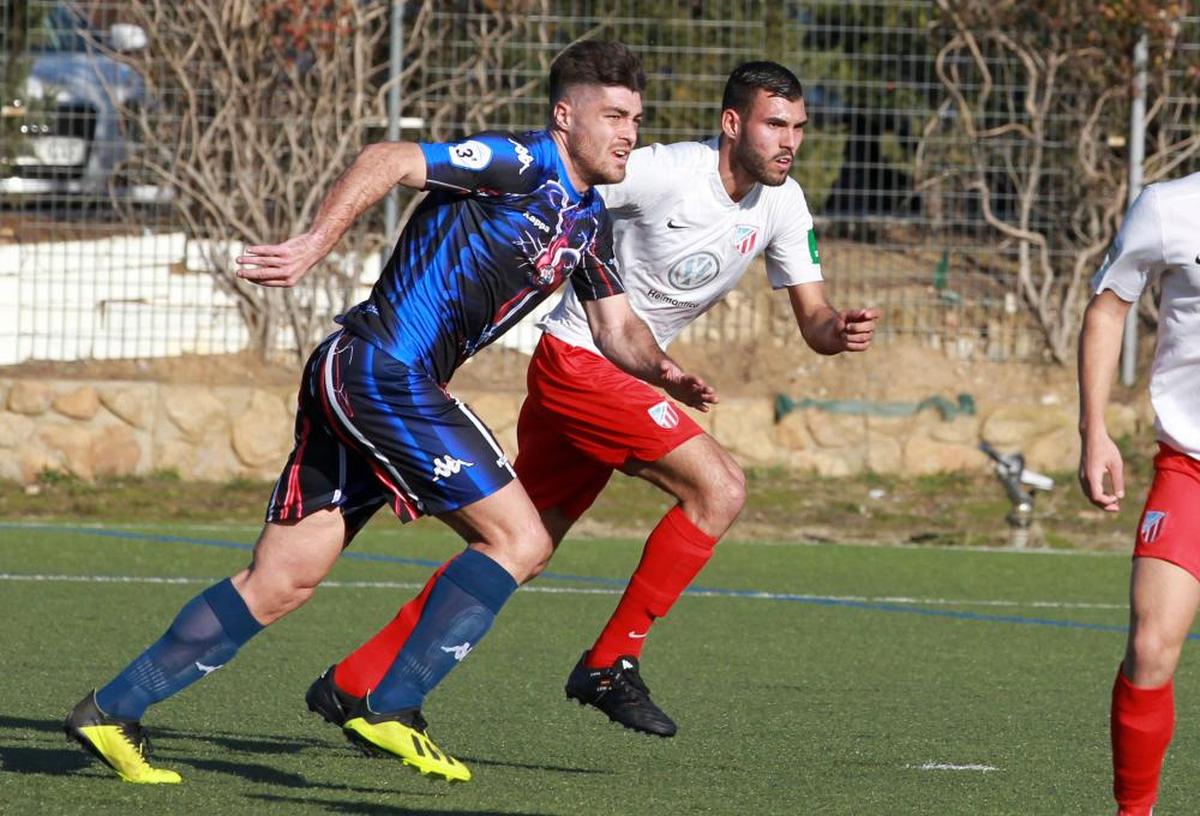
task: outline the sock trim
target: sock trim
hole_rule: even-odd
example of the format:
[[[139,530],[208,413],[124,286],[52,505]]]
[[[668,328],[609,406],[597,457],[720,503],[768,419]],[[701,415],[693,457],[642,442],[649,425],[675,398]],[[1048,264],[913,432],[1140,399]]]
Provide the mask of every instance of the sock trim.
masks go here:
[[[241,595],[233,585],[231,579],[227,578],[222,581],[204,590],[201,594],[212,610],[230,640],[239,648],[265,627],[253,616]]]
[[[500,564],[483,553],[472,549],[467,549],[451,562],[442,574],[441,579],[449,581],[479,601],[494,614],[498,614],[508,599],[518,587],[517,582]]]
[[[698,527],[686,514],[680,505],[674,505],[663,517],[660,523],[665,523],[674,528],[675,532],[689,544],[710,551],[715,548],[718,538],[707,533]]]

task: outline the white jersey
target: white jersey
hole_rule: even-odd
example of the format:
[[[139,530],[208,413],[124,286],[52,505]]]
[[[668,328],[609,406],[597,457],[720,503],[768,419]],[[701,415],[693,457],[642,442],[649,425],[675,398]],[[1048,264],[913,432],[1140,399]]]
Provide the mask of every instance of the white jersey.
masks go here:
[[[823,280],[812,219],[801,187],[789,177],[779,188],[756,184],[742,200],[734,203],[724,187],[718,171],[718,140],[651,145],[631,152],[624,182],[598,187],[613,218],[618,268],[633,310],[644,320],[664,350],[685,326],[712,307],[736,286],[754,258],[765,250],[767,277],[774,288]],[[540,328],[565,342],[597,352],[580,300],[568,288],[555,308],[539,322]]]
[[[1161,277],[1162,293],[1159,309],[1157,347],[1150,378],[1151,399],[1156,415],[1157,438],[1193,458],[1200,459],[1200,172],[1172,181],[1151,185],[1142,192],[1131,207],[1103,266],[1093,278],[1092,287],[1096,293],[1109,289],[1126,302],[1135,302],[1155,277]]]

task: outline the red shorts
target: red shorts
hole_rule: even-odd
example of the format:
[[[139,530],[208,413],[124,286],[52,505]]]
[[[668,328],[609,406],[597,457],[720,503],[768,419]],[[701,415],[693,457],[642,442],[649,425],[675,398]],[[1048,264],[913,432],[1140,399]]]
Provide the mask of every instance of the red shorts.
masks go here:
[[[618,369],[615,365],[590,350],[576,347],[544,333],[527,370],[528,394],[520,412],[517,430],[518,457],[514,465],[517,475],[539,512],[555,507],[572,519],[578,518],[596,499],[614,470],[633,460],[655,461],[703,431],[693,419],[653,387]]]
[[[1160,450],[1154,459],[1155,475],[1138,528],[1134,557],[1160,558],[1181,567],[1200,580],[1200,462],[1160,442]]]

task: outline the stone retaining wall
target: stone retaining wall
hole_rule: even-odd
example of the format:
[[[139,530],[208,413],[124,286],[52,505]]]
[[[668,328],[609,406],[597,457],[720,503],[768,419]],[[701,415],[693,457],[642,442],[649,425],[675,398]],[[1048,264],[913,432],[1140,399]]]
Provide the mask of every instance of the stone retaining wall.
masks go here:
[[[183,479],[224,480],[232,478],[275,479],[291,447],[295,389],[161,384],[150,382],[97,382],[0,379],[0,478],[32,483],[45,469],[65,472],[87,479],[174,470]],[[943,421],[933,409],[902,418],[835,414],[813,408],[792,412],[776,424],[772,402],[765,398],[726,398],[710,413],[692,415],[745,465],[783,466],[834,478],[864,472],[919,475],[948,471],[984,470],[989,464],[976,447],[982,439],[1005,451],[1022,450],[1031,469],[1068,472],[1077,466],[1078,442],[1074,405],[979,402],[976,414]],[[511,456],[516,453],[515,424],[523,394],[508,392],[473,393],[455,392],[489,424]],[[1113,435],[1151,436],[1152,414],[1147,401],[1134,405],[1111,404],[1107,421]]]

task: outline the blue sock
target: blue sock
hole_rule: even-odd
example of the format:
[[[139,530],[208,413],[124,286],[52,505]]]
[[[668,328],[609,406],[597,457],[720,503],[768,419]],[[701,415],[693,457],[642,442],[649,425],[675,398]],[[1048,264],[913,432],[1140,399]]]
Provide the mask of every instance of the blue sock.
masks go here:
[[[489,629],[496,615],[517,587],[517,583],[507,571],[483,553],[468,549],[451,562],[433,587],[419,619],[400,652],[376,688],[370,691],[371,708],[378,712],[391,712],[420,707],[427,693],[434,687],[475,647]]]
[[[184,606],[163,636],[149,647],[96,695],[97,703],[105,714],[123,719],[140,720],[148,706],[173,695],[232,659],[240,647],[264,627],[251,614],[244,601],[228,578],[203,591]]]

